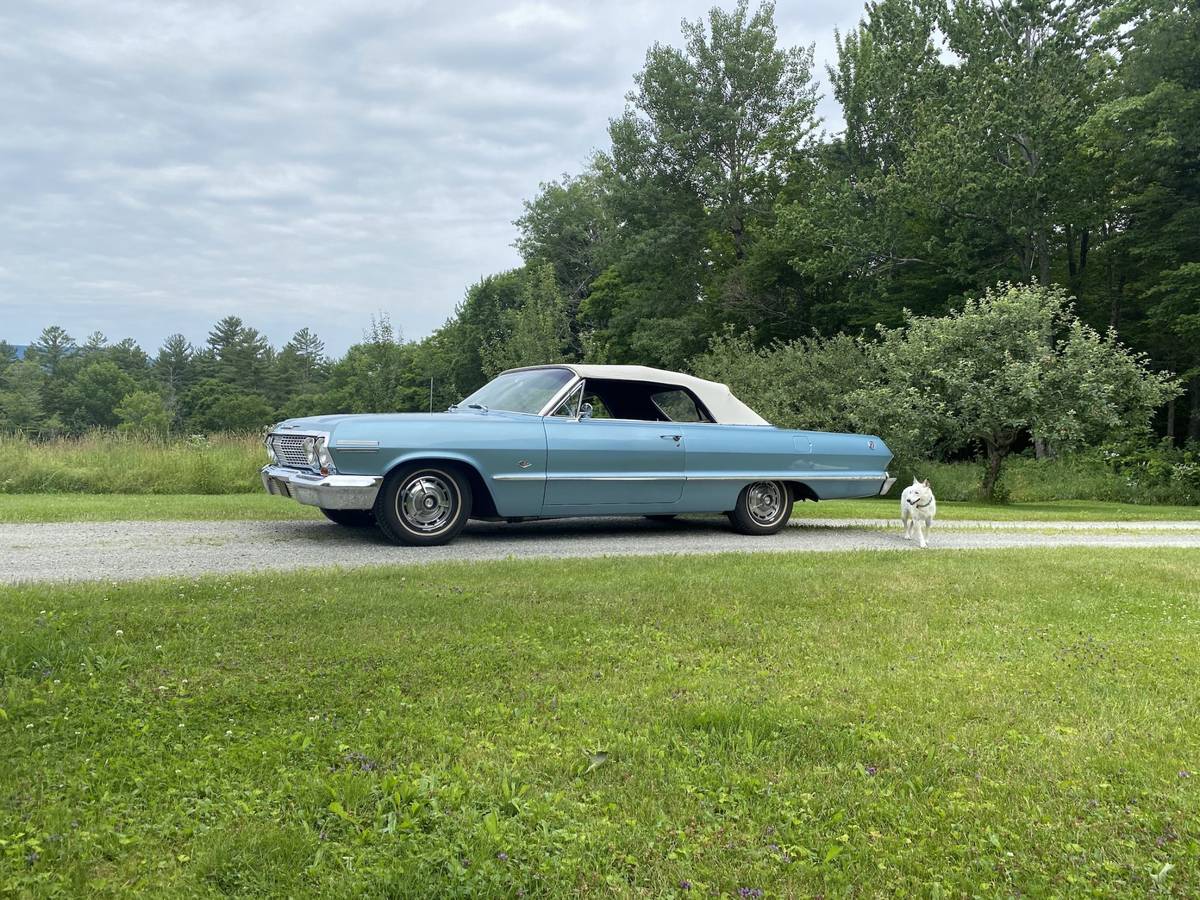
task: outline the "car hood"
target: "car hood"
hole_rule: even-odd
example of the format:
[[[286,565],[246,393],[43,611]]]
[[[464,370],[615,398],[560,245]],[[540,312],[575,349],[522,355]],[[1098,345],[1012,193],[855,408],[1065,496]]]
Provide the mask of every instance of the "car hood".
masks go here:
[[[500,410],[485,411],[470,409],[459,409],[454,411],[433,413],[382,413],[339,414],[293,418],[285,420],[272,427],[271,432],[294,430],[298,432],[315,431],[333,432],[342,425],[356,426],[356,431],[365,425],[391,425],[396,424],[441,422],[445,423],[469,421],[473,424],[482,424],[488,421],[511,421],[515,419],[528,420],[537,416]]]

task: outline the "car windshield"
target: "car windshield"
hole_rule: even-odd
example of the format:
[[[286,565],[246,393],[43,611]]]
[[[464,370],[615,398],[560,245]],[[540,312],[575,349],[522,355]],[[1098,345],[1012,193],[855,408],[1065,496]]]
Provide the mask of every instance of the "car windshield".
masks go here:
[[[547,368],[512,372],[500,375],[460,402],[457,407],[464,408],[473,406],[524,413],[539,413],[550,401],[574,376],[570,370],[562,368]]]

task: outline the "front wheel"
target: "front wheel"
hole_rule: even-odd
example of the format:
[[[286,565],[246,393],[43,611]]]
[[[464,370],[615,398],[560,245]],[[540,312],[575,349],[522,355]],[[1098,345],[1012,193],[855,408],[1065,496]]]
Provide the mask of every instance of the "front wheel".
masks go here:
[[[790,491],[786,483],[779,481],[760,481],[746,486],[739,495],[735,509],[726,514],[736,532],[751,535],[767,535],[776,533],[784,527],[790,518],[792,507]]]
[[[380,489],[374,508],[375,520],[384,536],[392,543],[419,546],[432,546],[447,543],[459,533],[467,522],[473,504],[470,483],[453,466],[419,463],[401,467],[389,475]]]
[[[325,517],[333,523],[346,527],[357,528],[368,527],[375,524],[373,513],[369,510],[357,509],[339,509],[319,508]]]

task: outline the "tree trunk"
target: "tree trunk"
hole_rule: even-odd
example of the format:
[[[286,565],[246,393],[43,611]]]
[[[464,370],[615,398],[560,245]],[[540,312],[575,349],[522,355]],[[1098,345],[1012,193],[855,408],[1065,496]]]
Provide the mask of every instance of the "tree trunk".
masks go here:
[[[1049,238],[1047,230],[1044,228],[1039,230],[1038,237],[1039,275],[1040,284],[1044,286],[1050,284],[1050,263]]]
[[[1069,223],[1065,229],[1065,241],[1069,280],[1073,287],[1077,277],[1077,269],[1075,253],[1075,246],[1074,229]]]
[[[982,490],[984,500],[989,502],[994,499],[995,489],[998,482],[1004,455],[1004,451],[998,446],[987,442],[986,446],[987,454],[987,465]]]
[[[1191,404],[1188,433],[1189,439],[1195,441],[1200,439],[1200,377],[1193,377],[1190,381]]]
[[[1125,274],[1123,271],[1119,276],[1116,290],[1112,296],[1112,300],[1110,312],[1110,327],[1117,329],[1120,323],[1122,307],[1123,291],[1125,283]]]
[[[1165,436],[1170,443],[1174,444],[1175,420],[1175,398],[1171,398],[1167,403],[1166,418],[1166,432]]]
[[[1080,232],[1079,243],[1078,268],[1072,288],[1072,292],[1078,302],[1082,302],[1089,244],[1089,230],[1085,228]]]
[[[1114,317],[1119,319],[1119,301],[1116,296],[1114,286],[1114,267],[1112,255],[1107,253],[1102,255],[1106,291],[1110,307],[1110,326]],[[1107,220],[1102,227],[1103,246],[1107,246],[1112,230]]]

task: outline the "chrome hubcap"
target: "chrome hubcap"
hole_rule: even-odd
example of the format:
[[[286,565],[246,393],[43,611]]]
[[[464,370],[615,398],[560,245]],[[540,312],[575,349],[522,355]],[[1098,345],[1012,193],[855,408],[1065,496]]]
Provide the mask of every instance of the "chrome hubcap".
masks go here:
[[[412,530],[426,533],[439,531],[453,518],[456,492],[451,484],[439,474],[426,472],[416,475],[402,487],[397,496],[397,515]]]
[[[774,523],[779,517],[784,507],[784,493],[780,485],[775,482],[758,482],[749,487],[747,497],[747,508],[752,518],[760,524],[767,525]]]

